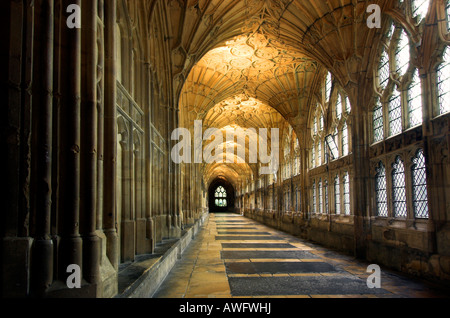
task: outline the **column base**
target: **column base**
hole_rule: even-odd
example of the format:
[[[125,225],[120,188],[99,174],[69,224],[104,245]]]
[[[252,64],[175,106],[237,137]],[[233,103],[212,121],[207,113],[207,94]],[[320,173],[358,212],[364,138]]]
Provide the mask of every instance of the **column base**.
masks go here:
[[[2,239],[1,243],[2,245],[2,279],[2,298],[20,298],[27,297],[30,292],[30,288],[31,248],[33,243],[33,239],[29,237],[22,238],[12,237],[7,237]]]

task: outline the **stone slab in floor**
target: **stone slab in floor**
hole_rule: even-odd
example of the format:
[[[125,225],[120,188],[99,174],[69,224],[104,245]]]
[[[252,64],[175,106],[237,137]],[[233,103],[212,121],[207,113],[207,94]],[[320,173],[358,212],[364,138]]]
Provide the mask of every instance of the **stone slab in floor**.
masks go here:
[[[268,232],[248,232],[230,231],[218,231],[218,234],[221,235],[270,235],[270,233]]]
[[[268,241],[275,240],[282,240],[284,239],[279,237],[273,236],[230,236],[225,235],[221,236],[216,236],[216,240],[237,240],[241,241],[252,240],[270,240]]]
[[[306,251],[221,251],[221,258],[224,259],[320,259],[315,255]]]
[[[229,282],[232,296],[265,296],[288,295],[367,295],[374,294],[379,295],[384,294],[392,296],[392,294],[383,289],[371,289],[367,287],[366,281],[352,277],[340,277],[307,276],[305,277],[229,277]]]
[[[288,243],[222,243],[222,247],[228,249],[239,249],[243,248],[250,249],[280,249],[293,248],[297,248],[293,245]]]
[[[323,262],[226,262],[225,265],[227,274],[262,274],[301,273],[325,273],[338,272],[338,270],[333,266],[327,263]]]

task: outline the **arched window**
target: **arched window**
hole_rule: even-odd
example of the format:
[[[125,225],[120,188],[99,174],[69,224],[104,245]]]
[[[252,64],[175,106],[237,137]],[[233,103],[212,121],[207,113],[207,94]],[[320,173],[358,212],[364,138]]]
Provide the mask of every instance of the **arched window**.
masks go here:
[[[400,156],[397,156],[395,161],[391,168],[393,168],[392,173],[392,185],[393,201],[394,217],[407,217],[406,187],[405,182],[405,173],[403,161],[401,160]]]
[[[340,214],[341,209],[340,206],[340,184],[339,175],[336,175],[334,182],[334,186],[335,202],[335,214]]]
[[[416,156],[412,159],[413,165],[411,169],[412,173],[412,188],[413,200],[414,216],[417,218],[428,218],[428,206],[427,183],[425,161],[424,154],[422,149],[420,149],[416,152]]]
[[[416,51],[411,50],[411,43],[409,35],[401,25],[391,22],[390,30],[385,34],[383,41],[377,69],[376,70],[377,83],[376,88],[376,98],[373,110],[373,142],[377,142],[389,137],[402,133],[405,129],[419,125],[423,123],[422,104],[422,85],[418,70],[413,64],[416,59],[414,55]],[[409,15],[413,12],[414,17],[423,17],[428,10],[429,5],[428,1],[419,0],[413,2],[410,10],[405,10],[405,15]],[[407,92],[402,95],[401,92]]]
[[[388,217],[387,198],[387,193],[386,172],[385,167],[381,161],[380,161],[376,170],[377,172],[375,178],[376,205],[377,212],[377,216],[384,217]]]
[[[437,70],[437,81],[438,93],[439,109],[440,115],[450,111],[450,50],[447,46],[443,53],[443,62],[439,66]],[[449,6],[447,6],[447,10],[449,10]]]
[[[216,207],[227,207],[227,193],[225,189],[221,186],[220,186],[216,189],[215,194],[215,203]]]

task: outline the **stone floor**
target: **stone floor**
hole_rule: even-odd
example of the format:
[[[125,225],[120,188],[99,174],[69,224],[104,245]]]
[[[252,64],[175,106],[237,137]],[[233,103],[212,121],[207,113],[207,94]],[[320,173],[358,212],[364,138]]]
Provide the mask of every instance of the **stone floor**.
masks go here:
[[[209,219],[178,262],[155,294],[153,298],[255,298],[266,297],[289,298],[293,297],[306,298],[435,298],[450,297],[450,291],[402,275],[381,267],[381,288],[368,288],[366,283],[369,275],[367,268],[370,264],[359,261],[352,257],[338,253],[271,228],[239,215],[233,214],[210,214]]]

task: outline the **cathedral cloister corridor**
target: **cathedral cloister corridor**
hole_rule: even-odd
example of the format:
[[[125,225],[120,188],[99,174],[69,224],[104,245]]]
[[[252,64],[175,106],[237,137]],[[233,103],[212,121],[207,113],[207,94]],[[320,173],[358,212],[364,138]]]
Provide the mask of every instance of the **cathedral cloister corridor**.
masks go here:
[[[306,298],[449,298],[450,279],[450,0],[1,0],[0,5],[0,60],[2,179],[0,229],[2,298],[21,300],[100,298],[119,302],[124,299],[295,297]]]
[[[370,275],[366,270],[370,264],[299,239],[282,231],[278,231],[237,214],[219,213],[209,215],[209,221],[189,248],[185,252],[161,286],[152,297],[158,298],[212,298],[249,297],[324,298],[329,297],[336,298],[426,298],[449,297],[449,289],[441,289],[435,285],[428,285],[422,281],[414,280],[395,272],[382,270],[381,288],[370,288],[366,285]]]

